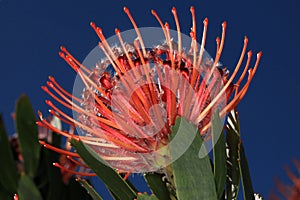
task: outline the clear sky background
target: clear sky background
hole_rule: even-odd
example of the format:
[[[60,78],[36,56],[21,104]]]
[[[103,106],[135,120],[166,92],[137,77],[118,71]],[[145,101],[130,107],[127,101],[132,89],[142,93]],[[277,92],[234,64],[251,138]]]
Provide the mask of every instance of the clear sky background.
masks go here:
[[[262,50],[263,56],[260,66],[247,94],[238,107],[241,121],[242,138],[245,146],[255,191],[260,193],[267,197],[274,186],[274,177],[278,177],[287,181],[283,166],[292,165],[292,158],[300,159],[299,148],[300,144],[299,117],[300,109],[299,105],[300,99],[300,67],[299,63],[300,29],[300,4],[298,0],[288,0],[284,1],[274,0],[253,0],[249,1],[235,0],[226,1],[220,0],[203,0],[199,1],[189,0],[117,0],[103,1],[99,0],[77,1],[60,1],[56,0],[48,1],[29,0],[25,1],[9,0],[0,0],[0,111],[4,116],[6,127],[10,133],[14,133],[15,129],[10,114],[14,109],[16,99],[24,92],[28,95],[35,109],[39,109],[46,113],[47,107],[43,101],[49,97],[39,88],[46,82],[48,75],[52,75],[70,91],[72,90],[75,74],[58,55],[60,45],[64,45],[81,61],[98,44],[98,38],[89,25],[89,21],[95,21],[97,25],[103,28],[104,34],[108,37],[114,34],[114,30],[117,26],[122,32],[133,27],[123,11],[125,5],[130,9],[139,26],[158,26],[157,22],[151,14],[150,9],[156,9],[164,21],[168,21],[173,29],[175,28],[171,12],[172,5],[176,7],[178,11],[183,33],[188,34],[191,26],[191,21],[189,9],[191,5],[195,6],[199,33],[202,28],[202,21],[205,17],[209,17],[209,26],[207,42],[207,51],[214,56],[215,48],[215,37],[220,35],[222,21],[227,20],[228,28],[224,51],[221,61],[231,70],[236,63],[243,44],[243,39],[246,34],[249,38],[249,48],[255,53]]]

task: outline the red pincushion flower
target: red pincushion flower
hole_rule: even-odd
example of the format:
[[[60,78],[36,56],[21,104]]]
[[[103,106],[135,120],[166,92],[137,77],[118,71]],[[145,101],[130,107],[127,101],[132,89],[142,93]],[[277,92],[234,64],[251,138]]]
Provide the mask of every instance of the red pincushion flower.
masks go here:
[[[175,158],[170,158],[165,147],[169,144],[168,136],[171,132],[170,128],[174,123],[177,116],[183,117],[198,127],[199,131],[204,138],[210,135],[206,133],[210,126],[210,119],[216,109],[220,110],[220,116],[223,117],[239,103],[244,96],[255,73],[261,56],[261,52],[257,54],[257,58],[254,68],[248,68],[252,54],[249,50],[246,64],[239,77],[236,78],[246,53],[248,39],[245,38],[241,56],[231,76],[219,63],[224,44],[226,28],[226,23],[222,23],[222,37],[217,39],[217,51],[214,60],[210,58],[204,48],[205,44],[208,22],[205,18],[201,46],[197,42],[195,9],[191,7],[192,20],[193,24],[190,35],[190,49],[184,49],[184,36],[180,31],[180,27],[176,9],[172,9],[177,29],[176,34],[173,36],[168,24],[163,24],[155,11],[151,11],[161,26],[161,29],[151,29],[150,39],[154,38],[151,31],[160,31],[164,36],[165,42],[157,41],[155,46],[145,45],[145,40],[127,8],[123,8],[134,27],[137,38],[125,44],[120,31],[116,28],[116,35],[119,42],[118,46],[112,47],[104,36],[101,29],[93,23],[90,24],[101,40],[99,46],[105,56],[94,68],[89,69],[78,61],[62,46],[60,55],[75,71],[81,79],[85,87],[80,98],[68,93],[57,83],[53,77],[49,77],[48,87],[44,86],[42,88],[59,103],[77,113],[78,117],[74,118],[67,115],[47,99],[46,103],[53,109],[49,112],[59,117],[63,121],[82,130],[83,134],[77,136],[58,130],[45,121],[40,113],[41,122],[39,124],[67,137],[78,138],[88,145],[114,168],[122,172],[138,172],[155,171],[169,164]],[[76,154],[59,151],[75,157]],[[248,79],[244,80],[248,70]],[[177,43],[173,40],[177,36]],[[237,79],[236,83],[232,82]]]

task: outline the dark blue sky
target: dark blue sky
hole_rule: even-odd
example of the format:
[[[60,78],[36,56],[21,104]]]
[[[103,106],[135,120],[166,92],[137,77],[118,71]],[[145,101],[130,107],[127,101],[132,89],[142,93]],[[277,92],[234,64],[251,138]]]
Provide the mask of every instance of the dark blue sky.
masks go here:
[[[139,26],[159,26],[149,10],[155,9],[164,21],[168,21],[171,27],[175,28],[171,12],[172,5],[176,7],[179,15],[183,33],[188,34],[191,26],[190,14],[189,9],[191,5],[195,6],[199,30],[205,17],[209,17],[209,26],[207,42],[207,50],[213,56],[215,51],[215,37],[220,34],[222,20],[226,20],[228,25],[227,36],[223,55],[221,59],[222,63],[231,69],[236,63],[242,46],[244,34],[249,37],[249,48],[256,52],[263,50],[263,57],[257,73],[245,98],[238,107],[241,120],[242,138],[245,145],[255,190],[267,197],[273,185],[274,177],[285,177],[283,169],[285,165],[291,165],[291,158],[300,158],[299,148],[300,138],[299,123],[300,103],[300,67],[298,62],[300,41],[300,25],[299,0],[288,0],[284,1],[274,0],[263,1],[259,0],[245,1],[238,0],[224,1],[220,0],[188,1],[135,0],[87,1],[45,1],[29,0],[25,1],[7,0],[0,0],[0,55],[1,61],[0,84],[1,88],[0,101],[0,111],[3,115],[8,131],[14,133],[14,127],[9,114],[14,110],[15,101],[23,92],[29,96],[35,108],[47,112],[47,107],[43,101],[48,97],[40,88],[47,79],[48,75],[52,75],[71,92],[75,75],[58,55],[60,45],[66,46],[81,62],[90,50],[97,45],[98,39],[88,22],[95,21],[98,26],[102,27],[106,36],[112,36],[116,26],[122,31],[133,28],[123,11],[125,5],[130,9]]]

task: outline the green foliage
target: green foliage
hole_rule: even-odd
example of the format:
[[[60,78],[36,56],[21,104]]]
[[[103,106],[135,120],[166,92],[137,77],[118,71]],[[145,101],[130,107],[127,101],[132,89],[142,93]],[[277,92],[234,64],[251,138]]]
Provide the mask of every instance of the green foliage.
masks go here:
[[[225,186],[226,180],[227,169],[226,164],[226,147],[223,129],[223,124],[219,116],[219,112],[218,111],[213,115],[212,126],[212,136],[213,144],[215,144],[214,149],[213,147],[214,165],[214,174],[216,185],[218,199],[221,199],[224,193]]]
[[[131,200],[135,198],[137,196],[133,189],[128,185],[118,173],[114,170],[103,160],[94,152],[89,147],[85,145],[80,141],[73,139],[72,138],[71,143],[72,145],[80,156],[85,162],[109,188],[119,199],[126,200]]]
[[[65,188],[66,194],[65,199],[72,200],[76,199],[81,200],[91,200],[93,199],[87,190],[83,187],[82,187],[80,183],[73,178],[72,180],[71,178],[68,184]]]
[[[170,200],[170,196],[169,191],[166,185],[166,181],[163,181],[164,174],[154,173],[146,173],[144,176],[148,185],[152,192],[156,195],[158,199]]]
[[[159,200],[156,196],[152,194],[153,195],[143,194],[138,194],[137,200]]]
[[[239,149],[241,141],[240,138],[239,129],[240,131],[239,122],[237,121],[237,117],[236,112],[232,111],[229,116],[229,121],[226,125],[227,128],[226,143],[228,147],[227,166],[228,170],[227,171],[227,175],[228,175],[226,187],[226,192],[228,199],[237,199],[238,194],[240,185],[240,176],[239,155]]]
[[[36,124],[36,120],[33,109],[28,98],[23,94],[17,102],[16,109],[16,126],[18,134],[19,143],[22,154],[24,160],[24,164],[25,170],[29,177],[33,178],[37,169],[39,163],[40,151],[40,145],[38,141],[38,128]]]
[[[186,136],[182,138],[181,137],[179,145],[170,145],[170,152],[171,156],[176,155],[178,150],[182,150],[181,144],[187,144],[187,142],[182,140],[190,138],[194,138],[193,142],[183,154],[181,157],[176,160],[171,164],[173,169],[174,179],[176,190],[178,200],[192,199],[197,200],[197,199],[202,200],[202,199],[213,200],[217,199],[217,195],[216,190],[214,177],[212,171],[210,160],[207,154],[204,158],[199,158],[199,149],[203,143],[199,133],[196,128],[193,124],[189,123],[183,118],[177,118],[175,124],[172,128],[172,133],[169,137],[172,143],[172,139],[181,135]]]
[[[30,177],[24,174],[23,174],[20,179],[19,181],[18,190],[18,195],[20,200],[27,200],[31,199],[38,200],[42,200],[42,196],[41,196],[40,192],[35,184]]]
[[[102,198],[95,190],[86,180],[82,179],[80,179],[78,178],[77,180],[87,191],[91,196],[93,199],[94,200],[102,200]]]
[[[62,183],[62,175],[60,169],[53,167],[52,163],[58,161],[60,155],[56,153],[40,147],[38,136],[38,129],[36,124],[36,120],[33,109],[28,98],[24,95],[22,95],[16,105],[16,126],[18,133],[18,138],[17,142],[20,147],[20,151],[12,147],[8,138],[1,116],[0,117],[0,172],[0,199],[13,199],[14,194],[18,194],[20,200],[25,200],[32,199],[37,200],[41,199],[48,200],[54,200],[58,199],[62,200],[73,199],[91,199],[91,198],[85,189],[81,187],[79,183],[73,178],[70,179],[68,184]],[[61,139],[59,135],[54,134],[52,138],[52,145],[59,147],[61,146]],[[18,155],[14,159],[13,151]],[[23,160],[19,160],[21,154]]]
[[[14,160],[13,155],[7,135],[5,129],[2,118],[0,115],[0,164],[0,172],[1,170],[0,177],[0,188],[1,188],[0,192],[3,196],[7,193],[11,195],[12,197],[17,189],[17,188],[19,176],[16,165]]]
[[[246,158],[245,151],[241,140],[240,133],[240,124],[237,112],[233,110],[228,117],[227,128],[227,134],[226,141],[228,148],[229,153],[227,159],[228,160],[227,164],[228,168],[227,172],[228,176],[226,190],[228,198],[237,199],[238,192],[240,187],[240,181],[241,179],[244,198],[246,200],[250,200],[254,199],[254,192],[250,176],[250,171],[248,166],[248,162]]]
[[[241,173],[243,188],[244,199],[246,200],[250,200],[254,199],[254,192],[250,175],[250,171],[248,166],[248,162],[246,158],[245,151],[243,146],[241,143],[240,152],[240,165]]]
[[[40,175],[37,177],[40,177],[43,181],[43,179],[46,180],[46,184],[40,189],[44,191],[44,199],[50,200],[63,199],[65,194],[64,195],[65,186],[62,180],[62,176],[59,168],[53,167],[53,162],[57,162],[58,158],[58,154],[54,152],[47,149],[43,148],[41,152],[42,160],[39,167]]]
[[[0,186],[0,199],[3,200],[11,200],[13,198],[11,194],[6,190],[4,190],[6,189],[2,187],[4,186]]]

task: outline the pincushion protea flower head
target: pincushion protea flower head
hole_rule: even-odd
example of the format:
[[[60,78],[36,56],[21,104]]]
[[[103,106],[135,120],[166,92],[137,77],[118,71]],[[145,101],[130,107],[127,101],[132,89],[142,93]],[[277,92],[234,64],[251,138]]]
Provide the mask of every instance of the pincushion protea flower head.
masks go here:
[[[226,68],[221,67],[219,60],[223,49],[226,30],[226,21],[222,25],[222,37],[217,39],[217,48],[216,55],[213,60],[204,49],[208,24],[208,18],[203,21],[204,25],[201,44],[197,44],[197,36],[195,10],[191,6],[192,26],[189,37],[181,33],[178,16],[175,8],[172,9],[177,31],[171,30],[168,23],[163,24],[157,13],[152,9],[152,13],[162,28],[139,29],[131,14],[127,8],[123,8],[134,28],[135,39],[124,42],[122,33],[116,28],[116,37],[119,44],[113,47],[105,37],[101,29],[93,23],[90,24],[100,39],[99,47],[105,56],[91,70],[72,56],[66,48],[62,47],[59,55],[71,66],[82,80],[84,87],[81,98],[67,92],[50,76],[47,86],[41,88],[61,104],[77,113],[77,117],[72,118],[63,112],[49,100],[45,101],[51,108],[50,113],[58,117],[71,126],[76,126],[83,133],[77,136],[58,130],[44,120],[41,113],[39,125],[47,127],[55,132],[70,138],[78,138],[88,145],[111,166],[121,172],[142,172],[155,171],[170,164],[175,158],[170,158],[167,148],[170,143],[168,137],[171,132],[170,128],[175,122],[177,116],[183,117],[196,126],[205,140],[209,139],[208,131],[212,114],[218,109],[222,118],[239,103],[244,96],[255,73],[261,56],[261,52],[257,54],[257,59],[253,68],[249,68],[252,51],[247,52],[248,57],[244,69],[240,70],[246,51],[248,39],[244,38],[244,45],[238,63],[230,76]],[[164,38],[157,39],[154,35],[159,32]],[[75,153],[62,152],[73,156]],[[248,79],[244,79],[248,71]],[[236,77],[239,71],[241,76]],[[47,148],[53,148],[49,144]],[[150,45],[146,42],[150,40]]]

